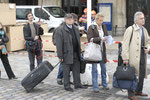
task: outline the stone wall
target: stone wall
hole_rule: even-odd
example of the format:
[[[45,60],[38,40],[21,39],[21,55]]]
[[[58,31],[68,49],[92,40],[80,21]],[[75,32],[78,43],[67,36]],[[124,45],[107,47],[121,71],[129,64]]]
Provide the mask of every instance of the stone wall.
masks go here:
[[[10,1],[8,0],[0,0],[0,3],[8,3]]]
[[[43,3],[43,5],[57,5],[61,7],[61,0],[44,0]],[[38,0],[38,5],[41,5],[41,1],[43,0]]]

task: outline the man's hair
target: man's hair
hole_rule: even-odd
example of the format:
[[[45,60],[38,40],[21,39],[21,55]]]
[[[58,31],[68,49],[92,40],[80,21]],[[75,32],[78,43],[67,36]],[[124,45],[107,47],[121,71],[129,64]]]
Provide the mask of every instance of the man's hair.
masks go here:
[[[105,16],[101,13],[97,13],[95,17],[95,20],[97,20],[101,17],[103,17]]]
[[[28,15],[31,14],[33,15],[31,11],[30,11],[26,13],[26,19],[28,19]]]
[[[73,18],[72,14],[69,13],[65,15],[64,18],[66,19]]]
[[[135,13],[134,16],[134,23],[136,24],[138,17],[138,16],[143,14],[143,12],[139,11]]]
[[[74,20],[78,20],[78,18],[77,14],[73,13],[71,13],[73,17]]]

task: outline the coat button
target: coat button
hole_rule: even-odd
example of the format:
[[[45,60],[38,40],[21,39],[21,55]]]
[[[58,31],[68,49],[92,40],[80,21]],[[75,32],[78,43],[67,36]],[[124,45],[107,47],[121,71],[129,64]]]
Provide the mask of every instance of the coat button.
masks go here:
[[[136,38],[139,39],[139,37]]]
[[[139,45],[139,43],[136,44]]]
[[[139,51],[138,48],[137,51]]]

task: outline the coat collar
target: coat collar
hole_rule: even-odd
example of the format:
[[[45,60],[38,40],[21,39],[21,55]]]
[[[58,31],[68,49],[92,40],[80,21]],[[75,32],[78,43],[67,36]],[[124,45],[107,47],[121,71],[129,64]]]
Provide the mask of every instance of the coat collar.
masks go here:
[[[136,24],[133,24],[133,26],[135,31],[139,30],[139,26],[138,28]],[[144,28],[143,25],[142,28]]]
[[[137,24],[133,24],[133,27],[136,32],[138,29],[136,25]]]
[[[78,43],[80,43],[80,38],[77,37],[81,37],[78,35],[80,34],[79,31],[78,32],[75,25],[72,25],[73,30],[74,28],[75,34],[77,38]],[[70,32],[66,24],[67,23],[63,23],[63,27],[66,32],[70,34]]]
[[[63,23],[63,27],[65,31],[70,32],[66,24],[67,23]]]
[[[95,26],[94,30],[96,34],[100,34],[99,33],[97,29],[97,24],[92,24]],[[107,35],[105,29],[104,28],[104,24],[101,25],[103,26],[101,26],[103,30],[104,34],[104,36]]]

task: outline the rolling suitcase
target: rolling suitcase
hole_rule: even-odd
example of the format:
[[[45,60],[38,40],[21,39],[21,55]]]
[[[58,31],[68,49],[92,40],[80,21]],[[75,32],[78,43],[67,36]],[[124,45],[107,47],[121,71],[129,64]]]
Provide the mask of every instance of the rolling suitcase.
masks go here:
[[[38,67],[37,67],[28,74],[27,75],[21,82],[22,86],[24,87],[27,92],[29,92],[37,85],[49,75],[49,73],[60,63],[57,63],[54,67],[47,61],[42,62]]]

